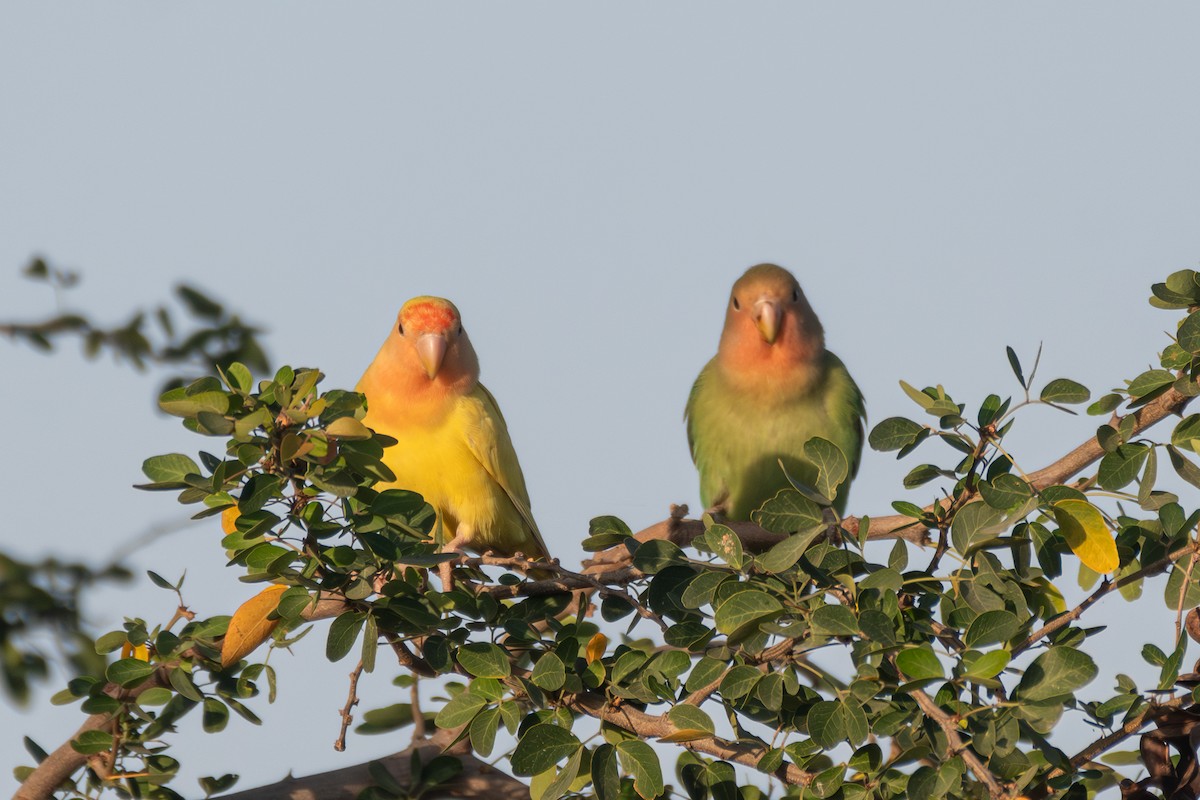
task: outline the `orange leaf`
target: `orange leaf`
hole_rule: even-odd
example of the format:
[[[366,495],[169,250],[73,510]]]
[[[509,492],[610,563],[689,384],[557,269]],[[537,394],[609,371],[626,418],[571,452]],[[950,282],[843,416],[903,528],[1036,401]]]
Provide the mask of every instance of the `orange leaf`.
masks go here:
[[[606,636],[602,633],[596,633],[589,641],[586,647],[586,657],[588,663],[592,663],[601,659],[605,652],[608,641]]]
[[[289,587],[282,585],[270,585],[242,604],[233,615],[222,643],[221,660],[223,668],[234,664],[253,651],[268,638],[279,623],[279,619],[268,619],[269,615],[278,607],[281,593]]]
[[[221,514],[221,526],[224,533],[228,535],[236,531],[236,522],[240,515],[238,508],[235,504],[224,510]]]

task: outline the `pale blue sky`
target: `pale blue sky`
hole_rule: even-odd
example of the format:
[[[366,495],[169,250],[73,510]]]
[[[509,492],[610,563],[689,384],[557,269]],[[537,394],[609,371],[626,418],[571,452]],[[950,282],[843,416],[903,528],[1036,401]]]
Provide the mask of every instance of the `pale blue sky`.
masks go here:
[[[958,400],[976,403],[989,391],[1015,391],[1002,350],[1009,343],[1029,359],[1044,340],[1043,377],[1074,376],[1098,393],[1149,366],[1174,318],[1145,304],[1149,283],[1200,258],[1200,69],[1196,61],[1200,8],[1191,4],[713,3],[315,4],[6,3],[0,11],[0,319],[34,318],[53,311],[51,294],[16,277],[33,253],[85,274],[71,304],[117,320],[133,307],[160,301],[180,278],[197,282],[267,327],[275,360],[323,368],[330,386],[352,387],[407,297],[427,293],[449,296],[460,306],[523,463],[537,517],[555,553],[573,565],[590,516],[614,512],[637,528],[664,517],[669,502],[699,502],[680,415],[691,380],[714,351],[729,285],[747,265],[771,259],[794,270],[826,326],[828,341],[863,386],[872,422],[913,409],[896,384],[943,382]],[[9,493],[3,543],[28,556],[57,552],[102,559],[152,525],[185,518],[171,498],[131,491],[144,457],[206,444],[152,411],[156,379],[62,353],[50,359],[0,341],[0,361],[10,382],[0,404],[11,430],[0,478]],[[262,730],[234,720],[238,735],[182,737],[188,795],[204,763],[244,774],[241,788],[278,777],[289,765],[307,773],[397,750],[396,740],[354,738],[345,757],[331,751],[348,665],[321,664],[320,631],[278,664],[286,680]],[[136,563],[170,576],[188,569],[187,599],[202,614],[228,613],[249,591],[223,569],[215,522],[193,525],[137,554]],[[1090,434],[1095,421],[1031,409],[1013,438],[1033,469]],[[75,710],[37,708],[0,729],[0,794],[12,788],[9,766],[23,758],[22,733],[54,746],[73,728]],[[885,514],[910,463],[867,452],[849,510]],[[170,597],[144,582],[102,595],[90,610],[99,629],[115,628],[125,613],[171,614]],[[384,674],[365,682],[366,708],[396,701]],[[278,742],[289,763],[256,766],[251,742]],[[46,478],[68,469],[70,485]]]

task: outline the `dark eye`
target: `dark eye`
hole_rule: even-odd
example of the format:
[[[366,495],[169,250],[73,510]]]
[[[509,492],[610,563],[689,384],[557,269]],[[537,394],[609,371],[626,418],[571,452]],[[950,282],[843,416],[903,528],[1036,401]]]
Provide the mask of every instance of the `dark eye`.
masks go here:
[[[735,297],[733,297],[732,302],[732,306],[734,310],[740,310],[740,304],[739,300]]]
[[[463,333],[463,327],[460,322],[457,333],[460,335]]]
[[[404,332],[403,325],[398,323],[397,328],[399,334],[403,336]]]
[[[792,301],[794,302],[798,302],[799,298],[799,290],[794,288],[792,296]]]

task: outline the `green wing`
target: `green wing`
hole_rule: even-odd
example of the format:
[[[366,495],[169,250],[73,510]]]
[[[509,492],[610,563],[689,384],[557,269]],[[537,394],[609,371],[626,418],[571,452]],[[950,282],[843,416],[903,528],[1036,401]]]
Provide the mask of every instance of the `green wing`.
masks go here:
[[[495,482],[500,486],[525,525],[527,531],[538,548],[538,553],[525,553],[549,558],[549,552],[531,513],[530,502],[522,471],[503,416],[493,395],[482,384],[478,384],[470,397],[478,403],[472,403],[470,410],[475,417],[468,429],[467,443],[471,452]]]

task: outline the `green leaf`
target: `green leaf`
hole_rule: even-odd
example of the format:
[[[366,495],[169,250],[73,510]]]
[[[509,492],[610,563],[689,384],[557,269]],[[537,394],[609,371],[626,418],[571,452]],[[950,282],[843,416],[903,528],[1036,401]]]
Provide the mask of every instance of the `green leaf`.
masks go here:
[[[76,752],[87,755],[100,753],[111,749],[114,744],[113,734],[97,730],[90,730],[82,733],[70,742],[71,746]]]
[[[1021,386],[1027,389],[1029,389],[1023,374],[1022,368],[1016,353],[1012,347],[1008,346],[1005,351],[1011,367]]]
[[[807,721],[810,735],[815,743],[825,749],[830,749],[845,739],[855,746],[865,739],[869,730],[867,720],[862,708],[852,701],[819,701],[808,712]]]
[[[360,421],[350,416],[342,416],[329,423],[324,430],[330,435],[342,439],[354,441],[371,439],[373,435],[372,431]]]
[[[1168,444],[1167,449],[1169,458],[1173,467],[1178,475],[1193,486],[1200,488],[1200,469],[1177,448]]]
[[[1200,310],[1188,315],[1180,325],[1177,335],[1177,341],[1180,347],[1192,354],[1200,354]]]
[[[1109,414],[1117,408],[1123,401],[1122,395],[1111,393],[1100,397],[1087,408],[1087,414],[1095,416]]]
[[[577,737],[568,730],[551,723],[540,723],[530,727],[520,739],[510,758],[510,763],[514,774],[522,776],[531,776],[543,772],[574,753],[582,746]]]
[[[951,540],[955,550],[961,554],[967,554],[974,545],[994,535],[1003,529],[1004,512],[985,503],[974,502],[966,505],[956,513],[951,524]]]
[[[353,647],[364,624],[366,615],[360,612],[346,611],[335,618],[331,624],[326,643],[326,657],[331,661],[337,661],[346,656]]]
[[[413,710],[410,703],[398,703],[392,705],[367,711],[362,716],[362,723],[355,728],[356,733],[367,735],[389,733],[413,722]]]
[[[587,752],[585,748],[581,747],[569,757],[567,762],[548,783],[543,783],[546,777],[552,773],[553,769],[535,777],[531,783],[531,800],[556,800],[567,792],[578,775],[584,756]]]
[[[751,514],[751,519],[765,529],[772,532],[782,534],[805,533],[815,527],[824,528],[824,514],[822,508],[795,489],[783,489]]]
[[[1097,674],[1098,668],[1090,656],[1074,648],[1066,646],[1055,646],[1040,655],[1028,666],[1015,692],[1017,699],[1028,701],[1039,701],[1069,695],[1090,682]]]
[[[182,483],[189,476],[202,474],[200,468],[190,457],[182,454],[175,453],[150,457],[143,462],[142,471],[150,480],[156,483]]]
[[[918,681],[944,678],[943,666],[931,648],[925,644],[917,647],[906,649],[896,655],[896,665],[910,681]]]
[[[1197,440],[1200,440],[1200,414],[1191,414],[1180,421],[1175,427],[1171,435],[1171,443],[1177,447],[1189,450],[1193,452],[1199,452],[1196,445]]]
[[[696,706],[683,703],[680,703],[669,710],[667,714],[668,719],[677,730],[690,730],[703,731],[710,735],[715,732],[715,727],[710,717],[702,710]]]
[[[968,663],[964,653],[963,662],[966,676],[978,680],[986,680],[996,677],[1007,667],[1011,659],[1011,654],[1007,650],[1000,649],[981,654]]]
[[[744,562],[744,554],[740,539],[732,529],[722,524],[712,523],[708,527],[704,535],[693,542],[698,545],[702,545],[735,569],[741,569]]]
[[[989,644],[1005,642],[1016,634],[1020,628],[1019,620],[1012,612],[1005,610],[990,610],[982,613],[974,619],[968,627],[964,635],[964,641],[970,648],[975,648]]]
[[[673,565],[683,562],[685,558],[680,547],[672,542],[664,539],[652,539],[638,545],[633,555],[633,567],[647,574],[655,574]]]
[[[504,649],[490,643],[482,642],[468,644],[459,648],[456,658],[460,665],[471,675],[482,678],[507,678],[511,673],[511,665]]]
[[[156,670],[156,665],[134,658],[124,658],[110,664],[105,672],[106,678],[111,682],[119,685],[124,688],[130,688],[142,682]]]
[[[621,780],[615,746],[608,744],[600,744],[593,753],[591,763],[591,776],[593,787],[597,800],[616,800],[620,797]]]
[[[804,444],[805,457],[817,467],[819,476],[815,488],[823,497],[832,499],[836,496],[838,488],[847,477],[849,468],[847,457],[837,445],[821,437],[814,437]]]
[[[159,406],[165,413],[184,418],[194,418],[201,412],[208,412],[219,415],[225,415],[229,409],[229,395],[222,391],[201,391],[194,394],[189,394],[186,388],[182,387],[170,390],[162,395],[159,400]]]
[[[824,530],[824,525],[810,527],[806,530],[788,536],[762,555],[758,557],[757,562],[760,568],[767,572],[775,574],[783,572],[789,569],[797,562],[812,543]]]
[[[1127,391],[1132,398],[1139,398],[1150,394],[1172,384],[1175,379],[1174,373],[1164,370],[1159,369],[1145,371],[1128,384]]]
[[[739,665],[731,668],[726,674],[720,685],[720,691],[723,698],[727,700],[733,700],[748,695],[762,678],[764,674],[750,665]]]
[[[619,761],[625,772],[633,777],[635,790],[639,796],[648,800],[661,794],[665,789],[661,767],[657,756],[652,748],[645,742],[638,739],[630,739],[619,742],[615,746]]]
[[[714,615],[714,621],[718,631],[730,635],[737,633],[740,629],[766,617],[778,615],[782,610],[781,603],[771,595],[761,590],[747,589],[731,595],[718,605]]]
[[[468,732],[473,750],[480,755],[486,757],[492,752],[500,721],[500,709],[496,707],[487,709],[478,714],[471,720]],[[442,728],[441,723],[435,720],[435,724]]]
[[[1031,498],[1032,490],[1028,483],[1019,477],[1010,473],[1003,473],[988,481],[982,481],[978,484],[978,488],[985,503],[993,508],[1006,511],[1015,508]]]
[[[229,717],[229,708],[223,703],[214,697],[205,697],[202,708],[202,729],[209,733],[218,733],[226,727]]]
[[[1113,492],[1123,488],[1136,478],[1147,456],[1149,449],[1145,445],[1137,444],[1124,444],[1117,447],[1114,451],[1106,453],[1100,463],[1098,473],[1098,481],[1102,487]]]
[[[467,724],[487,705],[485,699],[468,691],[464,691],[456,695],[444,706],[440,710],[435,719],[436,726],[440,728],[455,728]]]
[[[925,430],[923,426],[909,419],[900,417],[891,417],[882,421],[872,429],[869,435],[868,442],[872,449],[885,452],[901,449],[916,442],[919,436]]]
[[[566,674],[564,662],[555,653],[549,652],[542,655],[539,659],[530,676],[530,680],[537,686],[547,691],[557,691],[562,688],[566,681]]]
[[[811,617],[811,624],[814,632],[831,636],[844,635],[855,635],[859,633],[859,623],[853,612],[844,605],[829,604],[816,608]]]
[[[1086,402],[1090,399],[1090,391],[1084,386],[1075,381],[1063,378],[1059,378],[1051,381],[1044,386],[1040,394],[1040,399],[1045,402],[1072,404]]]

